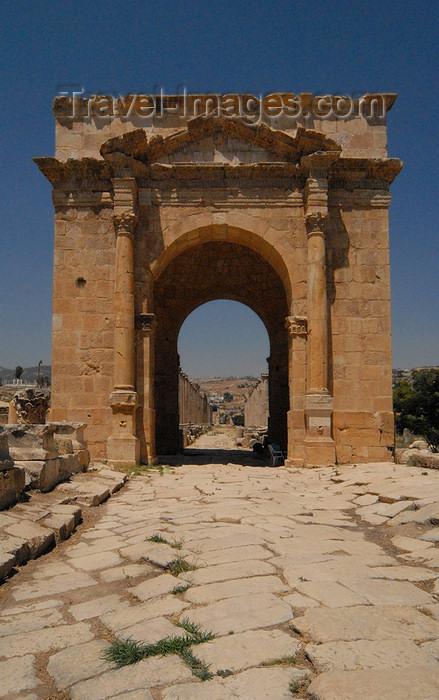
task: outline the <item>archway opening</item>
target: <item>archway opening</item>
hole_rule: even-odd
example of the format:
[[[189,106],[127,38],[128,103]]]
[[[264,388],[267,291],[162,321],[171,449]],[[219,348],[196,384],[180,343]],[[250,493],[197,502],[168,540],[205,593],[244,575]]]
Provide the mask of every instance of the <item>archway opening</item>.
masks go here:
[[[181,450],[179,407],[179,369],[178,338],[184,322],[194,310],[211,301],[225,300],[240,302],[257,314],[268,334],[270,351],[268,361],[269,387],[269,415],[268,438],[285,449],[287,441],[287,412],[289,408],[288,379],[288,341],[284,318],[288,315],[288,304],[284,285],[278,274],[262,255],[249,247],[230,241],[214,240],[193,245],[171,259],[154,284],[154,308],[157,321],[155,349],[154,397],[156,425],[156,446],[158,455],[175,454]]]
[[[246,448],[252,455],[250,443],[257,436],[261,439],[268,431],[269,407],[268,376],[268,359],[270,348],[268,332],[259,316],[247,306],[239,302],[222,299],[203,304],[188,315],[181,328],[178,339],[178,351],[181,370],[179,380],[179,427],[182,447],[193,456],[203,453],[209,458],[221,461],[225,459],[241,461],[249,458],[241,452]],[[238,447],[237,454],[229,454]],[[227,451],[229,455],[219,454]]]

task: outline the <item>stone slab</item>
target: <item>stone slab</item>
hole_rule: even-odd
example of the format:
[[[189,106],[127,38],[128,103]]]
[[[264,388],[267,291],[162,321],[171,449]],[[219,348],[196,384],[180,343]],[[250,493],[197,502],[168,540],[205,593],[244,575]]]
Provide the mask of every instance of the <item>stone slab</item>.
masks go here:
[[[430,660],[428,654],[417,646],[413,641],[406,639],[388,639],[384,641],[376,640],[364,640],[332,642],[321,644],[308,644],[305,649],[306,654],[313,664],[320,672],[329,671],[349,671],[363,669],[396,668],[419,665],[428,665]]]
[[[424,523],[431,523],[435,525],[439,523],[439,502],[435,502],[424,506],[416,510],[405,511],[395,516],[389,521],[389,525],[399,525],[411,522],[423,524]]]
[[[211,672],[215,673],[219,670],[227,669],[236,672],[252,666],[256,666],[264,662],[281,658],[294,656],[301,647],[300,642],[281,630],[255,630],[218,638],[208,643],[197,646],[195,654],[207,664],[211,666]]]
[[[93,640],[82,644],[74,645],[52,655],[49,660],[47,668],[50,675],[54,678],[57,689],[61,691],[73,684],[110,670],[109,664],[103,660],[102,655],[104,651],[109,645],[108,641],[100,640]]]
[[[178,578],[169,574],[162,574],[141,583],[131,589],[130,592],[139,599],[146,601],[154,597],[168,593],[173,590],[174,587],[182,585],[183,582]]]
[[[189,683],[171,687],[163,691],[163,700],[228,700],[232,698],[240,698],[244,700],[291,700],[292,696],[289,686],[292,681],[299,681],[307,676],[307,672],[303,670],[294,668],[276,667],[278,668],[262,668],[250,669],[224,679],[214,679],[206,683]]]
[[[2,699],[10,697],[14,694],[20,694],[27,690],[31,690],[35,688],[38,682],[34,666],[34,656],[29,654],[16,658],[9,659],[5,661],[0,661],[0,691]]]
[[[125,692],[188,680],[191,678],[191,672],[179,657],[172,655],[144,660],[136,664],[119,669],[106,672],[95,678],[80,682],[72,686],[70,692],[72,700],[103,700]]]
[[[106,596],[89,600],[83,603],[72,605],[69,609],[69,613],[78,621],[80,621],[103,615],[109,611],[118,610],[126,609],[129,605],[128,601],[115,594],[111,594]]]
[[[116,551],[104,551],[101,552],[71,559],[71,564],[76,568],[87,571],[94,571],[104,569],[111,568],[123,563],[123,559]]]
[[[346,579],[345,586],[372,605],[401,605],[418,606],[430,604],[435,602],[433,597],[413,584],[404,581],[377,579]]]
[[[199,560],[204,565],[214,565],[247,560],[262,560],[271,558],[273,555],[271,551],[259,545],[247,545],[249,546],[233,547],[227,549],[207,551],[202,554],[198,555]]]
[[[356,606],[349,608],[331,608],[321,607],[307,610],[304,615],[293,620],[291,626],[297,631],[319,642],[344,641],[354,641],[360,639],[376,640],[406,638],[416,641],[427,641],[439,637],[439,622],[434,620],[412,608],[400,606]]]
[[[155,570],[149,565],[145,563],[143,564],[127,564],[101,571],[100,574],[101,579],[106,582],[110,582],[120,580],[128,580],[131,578],[143,575],[149,575]]]
[[[5,637],[12,634],[16,634],[24,632],[28,632],[50,626],[63,624],[63,617],[60,611],[56,609],[46,609],[41,611],[25,613],[20,615],[9,616],[0,618],[0,637]]]
[[[276,569],[268,562],[256,560],[248,560],[212,566],[181,574],[180,578],[190,583],[199,585],[235,579],[272,574],[276,574]]]
[[[53,577],[50,581],[50,585],[45,581],[30,582],[23,583],[13,591],[13,598],[17,601],[54,595],[65,591],[72,590],[79,588],[84,588],[96,584],[96,581],[87,574],[80,572],[76,572],[73,574],[67,574]]]
[[[129,626],[141,621],[155,618],[166,615],[168,616],[178,614],[190,606],[173,595],[158,598],[154,598],[145,603],[121,610],[107,613],[101,616],[101,622],[114,632],[118,633]]]
[[[184,637],[186,633],[183,629],[174,625],[164,617],[156,618],[142,621],[124,629],[121,637],[126,638],[131,638],[137,641],[152,644],[167,637]]]
[[[246,595],[252,595],[258,593],[281,593],[289,590],[289,587],[280,580],[277,576],[268,575],[241,579],[235,579],[218,583],[214,583],[196,586],[189,588],[184,594],[184,598],[193,603],[211,603],[222,599]]]
[[[201,625],[205,629],[219,635],[229,634],[230,630],[236,633],[252,629],[267,627],[285,622],[293,617],[292,609],[288,604],[269,593],[229,598],[206,606],[192,609],[190,613],[191,621]]]
[[[436,527],[421,535],[419,539],[422,540],[434,543],[439,542],[439,527]]]
[[[439,660],[439,639],[430,642],[426,642],[420,645],[421,649],[430,656],[434,657],[438,662]]]
[[[329,607],[343,607],[363,604],[367,604],[368,600],[363,596],[339,583],[332,581],[327,581],[320,583],[313,581],[308,582],[301,582],[296,584],[297,590],[305,595],[318,601],[322,604]]]
[[[29,557],[33,559],[39,556],[50,547],[55,544],[55,537],[53,531],[36,524],[29,520],[24,519],[20,519],[20,521],[5,528],[5,532],[13,536],[20,538],[26,542],[29,552]]]
[[[22,656],[31,653],[47,652],[78,643],[89,641],[94,636],[89,627],[86,623],[81,622],[76,624],[51,627],[17,634],[9,635],[0,639],[0,656],[5,656],[9,657],[18,656]]]
[[[331,672],[323,673],[313,680],[307,691],[316,700],[359,700],[359,698],[376,698],[380,700],[394,700],[398,698],[405,700],[436,700],[439,696],[439,676],[436,664],[429,666],[415,666],[393,669],[382,669],[345,672]]]

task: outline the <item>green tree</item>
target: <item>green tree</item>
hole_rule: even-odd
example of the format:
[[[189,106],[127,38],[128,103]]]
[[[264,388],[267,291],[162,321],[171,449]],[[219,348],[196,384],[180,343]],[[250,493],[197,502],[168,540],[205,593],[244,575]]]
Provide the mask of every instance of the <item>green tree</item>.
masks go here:
[[[233,401],[233,394],[230,394],[232,393],[226,391],[223,396],[224,402],[229,402]]]
[[[16,366],[15,371],[15,376],[18,380],[22,376],[23,370],[24,369],[20,366]]]
[[[416,434],[422,435],[434,451],[438,451],[439,447],[439,369],[424,369],[414,371],[412,381],[402,380],[395,385],[393,395],[396,428],[399,433],[406,427]]]

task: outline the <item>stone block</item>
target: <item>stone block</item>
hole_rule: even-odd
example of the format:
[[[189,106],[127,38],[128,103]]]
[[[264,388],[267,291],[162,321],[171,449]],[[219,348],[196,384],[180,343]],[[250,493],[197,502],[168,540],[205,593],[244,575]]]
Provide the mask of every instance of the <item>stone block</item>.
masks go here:
[[[36,524],[29,520],[22,519],[13,525],[7,526],[4,530],[6,533],[25,541],[29,550],[29,557],[32,559],[36,558],[49,548],[55,544],[55,539],[53,531]]]
[[[9,507],[18,501],[21,494],[25,488],[25,471],[17,466],[9,466],[6,468],[0,469],[0,510],[2,510]],[[8,459],[7,463],[10,463]]]
[[[16,466],[22,469],[26,476],[26,487],[46,492],[51,490],[61,481],[59,458],[54,459],[32,460],[15,460]]]

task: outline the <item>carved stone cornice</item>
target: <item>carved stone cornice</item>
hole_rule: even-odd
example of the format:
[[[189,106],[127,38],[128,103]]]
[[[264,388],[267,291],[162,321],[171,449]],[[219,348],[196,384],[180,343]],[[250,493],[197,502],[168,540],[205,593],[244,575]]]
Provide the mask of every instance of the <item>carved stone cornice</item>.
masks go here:
[[[137,215],[133,212],[121,212],[123,213],[113,214],[113,221],[116,233],[117,234],[129,232],[127,233],[133,234],[138,220]]]
[[[300,162],[302,170],[308,171],[312,173],[317,171],[322,174],[326,174],[340,158],[340,152],[321,151],[317,151],[313,153],[302,157]]]
[[[307,316],[294,316],[296,315],[286,317],[285,322],[285,326],[292,337],[306,337],[308,333],[307,320]]]
[[[140,313],[135,315],[135,329],[143,332],[147,334],[151,333],[154,329],[156,324],[156,318],[155,314],[151,313]]]
[[[172,154],[219,132],[230,138],[243,140],[272,152],[281,160],[297,163],[302,156],[319,151],[331,151],[339,154],[341,146],[325,134],[299,126],[294,136],[272,128],[263,123],[256,126],[249,126],[239,119],[224,117],[200,116],[189,119],[185,129],[168,136],[156,135],[148,140],[144,130],[140,129],[109,139],[101,147],[100,152],[104,160],[117,153],[147,164],[155,163],[162,156]]]
[[[329,217],[328,213],[316,212],[315,213],[311,213],[306,216],[306,226],[308,235],[319,233],[324,233],[327,222],[328,222]]]

